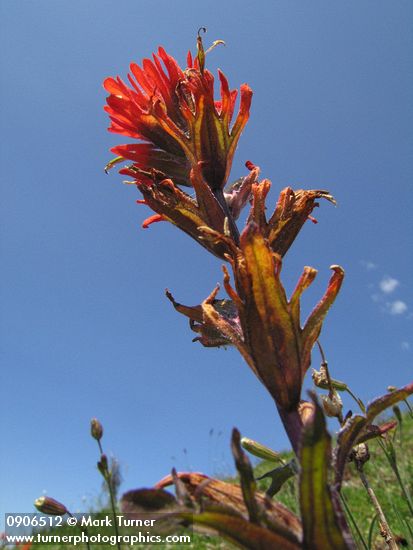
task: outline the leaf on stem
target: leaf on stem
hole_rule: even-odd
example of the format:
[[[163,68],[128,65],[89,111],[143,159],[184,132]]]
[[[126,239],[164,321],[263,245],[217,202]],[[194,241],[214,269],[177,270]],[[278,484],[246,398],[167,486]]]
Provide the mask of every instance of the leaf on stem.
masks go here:
[[[300,457],[301,468],[300,481],[300,503],[304,536],[303,548],[309,550],[345,550],[356,549],[345,520],[335,489],[329,485],[329,473],[331,461],[331,436],[327,433],[324,413],[314,397],[315,411],[311,421],[307,422],[303,427]]]

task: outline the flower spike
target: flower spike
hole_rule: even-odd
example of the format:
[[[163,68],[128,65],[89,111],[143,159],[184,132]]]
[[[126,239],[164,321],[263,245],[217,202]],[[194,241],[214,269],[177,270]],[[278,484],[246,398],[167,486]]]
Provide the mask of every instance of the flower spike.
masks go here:
[[[230,90],[227,79],[222,72],[218,72],[221,88],[221,100],[214,99],[214,77],[205,67],[205,53],[200,32],[206,30],[201,27],[197,40],[198,54],[194,61],[189,54],[187,70],[181,69],[176,61],[160,47],[152,60],[144,59],[141,67],[134,63],[130,65],[129,85],[119,78],[108,78],[103,82],[108,95],[106,109],[111,120],[109,131],[137,139],[138,143],[115,146],[112,150],[118,157],[109,166],[123,159],[132,161],[131,170],[137,184],[148,184],[147,174],[154,169],[162,174],[162,179],[171,179],[175,185],[192,186],[190,173],[198,164],[202,164],[202,176],[213,192],[222,190],[227,181],[238,140],[249,117],[252,92],[246,84],[241,86],[240,109],[233,125],[231,126],[237,91]],[[216,41],[215,46],[223,41]]]

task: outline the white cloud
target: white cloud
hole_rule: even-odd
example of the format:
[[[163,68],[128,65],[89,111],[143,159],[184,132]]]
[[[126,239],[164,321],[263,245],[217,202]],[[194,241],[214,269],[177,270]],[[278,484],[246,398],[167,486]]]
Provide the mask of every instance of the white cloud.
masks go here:
[[[402,343],[401,341],[401,346],[402,350],[407,351],[409,351],[411,347],[409,342],[405,341],[403,341]]]
[[[368,272],[377,268],[377,265],[371,261],[367,260],[361,260],[360,263]]]
[[[388,294],[392,293],[399,285],[400,284],[398,280],[394,278],[387,276],[382,279],[379,284],[380,289],[383,293]]]
[[[388,304],[388,309],[390,314],[395,315],[400,315],[406,312],[408,308],[406,303],[400,300],[396,300]]]

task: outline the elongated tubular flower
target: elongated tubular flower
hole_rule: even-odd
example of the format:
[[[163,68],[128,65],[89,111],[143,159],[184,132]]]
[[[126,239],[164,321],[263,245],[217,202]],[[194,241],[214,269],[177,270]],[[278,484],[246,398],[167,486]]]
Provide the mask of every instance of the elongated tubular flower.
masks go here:
[[[240,110],[232,127],[231,126],[237,92],[229,89],[228,81],[222,72],[218,72],[221,88],[221,100],[214,101],[214,77],[207,69],[200,68],[199,57],[194,58],[188,53],[188,67],[183,71],[174,59],[161,46],[151,60],[143,59],[142,68],[133,62],[130,67],[131,72],[128,76],[130,87],[119,78],[107,78],[103,84],[109,95],[105,109],[112,120],[109,131],[137,139],[140,143],[116,146],[111,150],[123,159],[134,162],[127,172],[135,178],[138,183],[147,183],[153,169],[163,174],[165,178],[170,178],[175,184],[191,186],[190,170],[202,162],[202,175],[212,190],[223,189],[228,179],[236,146],[242,131],[248,119],[252,92],[246,84],[241,86]]]
[[[300,400],[302,380],[310,365],[311,351],[320,333],[323,321],[341,286],[344,273],[339,266],[332,266],[334,272],[325,295],[313,311],[302,328],[300,320],[300,299],[303,292],[313,281],[317,273],[315,269],[306,266],[289,301],[280,280],[281,258],[273,253],[268,243],[259,231],[255,223],[251,221],[241,235],[241,253],[231,260],[236,286],[236,291],[229,285],[229,275],[225,267],[224,284],[229,295],[236,305],[244,338],[234,342],[257,375],[282,409],[289,411],[296,409]],[[205,319],[213,324],[219,314],[208,299],[203,305]],[[220,316],[220,327],[225,331],[229,323]],[[228,337],[233,331],[230,325],[228,332]]]

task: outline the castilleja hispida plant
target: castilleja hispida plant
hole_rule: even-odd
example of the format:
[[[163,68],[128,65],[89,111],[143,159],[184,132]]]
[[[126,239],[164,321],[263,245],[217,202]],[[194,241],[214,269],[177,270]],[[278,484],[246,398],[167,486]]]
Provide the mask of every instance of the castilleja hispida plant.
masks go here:
[[[280,279],[283,258],[307,220],[320,199],[336,203],[326,190],[283,189],[270,216],[266,214],[266,201],[272,182],[259,179],[260,169],[246,161],[247,175],[232,184],[227,184],[237,143],[250,115],[252,91],[246,83],[232,91],[225,75],[219,70],[220,95],[215,99],[214,77],[205,66],[206,54],[199,34],[196,55],[188,54],[185,70],[162,48],[139,66],[132,62],[127,84],[119,78],[107,78],[103,84],[108,93],[106,110],[111,120],[109,131],[132,138],[129,143],[111,149],[116,156],[107,166],[107,170],[120,162],[125,166],[119,171],[135,184],[143,197],[140,201],[155,213],[142,223],[145,228],[155,222],[170,222],[189,235],[207,250],[225,262],[223,280],[228,298],[218,298],[218,287],[198,306],[184,306],[166,292],[176,310],[188,317],[197,340],[206,347],[234,345],[273,399],[297,457],[297,465],[279,468],[286,479],[299,471],[301,519],[270,497],[276,492],[274,488],[265,495],[257,491],[252,469],[241,447],[240,434],[233,430],[232,448],[240,480],[239,487],[198,474],[174,472],[155,487],[126,493],[122,499],[123,510],[134,513],[149,508],[162,510],[176,521],[212,529],[244,548],[276,549],[348,549],[356,547],[341,509],[339,494],[345,465],[355,446],[394,428],[394,422],[377,427],[371,423],[380,412],[413,392],[413,383],[375,400],[359,415],[342,415],[338,392],[348,389],[330,378],[326,363],[314,377],[316,385],[330,390],[321,405],[314,393],[309,402],[301,399],[303,380],[310,366],[312,350],[318,340],[326,315],[336,298],[343,281],[344,270],[335,264],[326,291],[305,322],[300,319],[300,296],[312,283],[318,271],[306,266],[289,298]],[[339,418],[341,428],[334,451],[326,427],[325,414]],[[248,205],[249,211],[245,226],[240,233],[237,223],[241,210]],[[164,486],[175,483],[176,497],[165,491]],[[238,112],[234,112],[238,93],[240,97]]]

